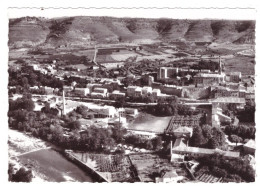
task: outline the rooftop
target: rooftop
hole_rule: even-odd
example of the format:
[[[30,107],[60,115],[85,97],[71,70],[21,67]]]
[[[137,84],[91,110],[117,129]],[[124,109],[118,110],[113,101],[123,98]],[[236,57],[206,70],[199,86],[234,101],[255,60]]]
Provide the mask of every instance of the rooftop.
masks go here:
[[[220,98],[213,99],[212,102],[219,103],[237,103],[244,104],[245,102],[245,98],[233,97],[218,97]]]
[[[125,93],[118,91],[120,90],[115,90],[111,93],[114,94],[118,94],[125,95]]]
[[[207,73],[199,73],[194,76],[195,77],[203,77],[208,78],[212,77],[213,78],[220,77],[224,77],[224,74],[220,74],[212,73],[211,74]]]
[[[250,148],[256,149],[256,145],[254,140],[250,139],[246,144],[243,145]]]
[[[240,153],[239,152],[223,151],[219,149],[207,149],[203,148],[193,147],[177,146],[179,147],[174,147],[173,150],[176,151],[185,152],[194,153],[207,154],[211,154],[218,153],[224,155],[222,156],[233,157],[239,157]]]

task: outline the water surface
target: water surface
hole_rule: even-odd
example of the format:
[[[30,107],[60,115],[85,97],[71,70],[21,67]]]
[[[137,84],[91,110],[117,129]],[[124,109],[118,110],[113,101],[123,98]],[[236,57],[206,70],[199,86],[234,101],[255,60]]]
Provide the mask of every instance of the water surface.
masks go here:
[[[74,164],[66,159],[61,154],[56,151],[52,149],[44,149],[38,151],[23,155],[19,157],[19,160],[24,164],[32,168],[32,170],[43,176],[45,180],[53,182],[64,182],[68,181],[89,182],[94,182],[94,180],[91,176]]]

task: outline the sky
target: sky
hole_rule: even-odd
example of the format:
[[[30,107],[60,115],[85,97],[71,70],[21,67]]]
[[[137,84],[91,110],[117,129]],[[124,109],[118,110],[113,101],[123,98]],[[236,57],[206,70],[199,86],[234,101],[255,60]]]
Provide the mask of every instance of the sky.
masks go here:
[[[244,20],[256,20],[256,10],[252,8],[248,9],[217,9],[211,8],[207,9],[191,8],[184,8],[180,9],[174,8],[138,8],[140,9],[134,8],[123,9],[115,8],[112,9],[108,8],[93,8],[89,7],[83,8],[54,8],[56,7],[49,8],[45,7],[45,8],[36,7],[32,8],[19,8],[9,7],[7,13],[9,18],[17,18],[27,16],[33,16],[51,18],[55,17],[74,16],[102,16],[125,17],[153,18],[164,18],[187,19],[221,19]]]

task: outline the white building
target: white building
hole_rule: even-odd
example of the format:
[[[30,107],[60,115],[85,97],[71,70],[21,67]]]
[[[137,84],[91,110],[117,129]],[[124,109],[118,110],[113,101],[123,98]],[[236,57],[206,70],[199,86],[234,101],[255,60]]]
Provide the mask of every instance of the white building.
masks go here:
[[[73,87],[72,89],[72,86],[63,86],[63,91],[66,93],[72,91]]]
[[[138,110],[133,108],[125,108],[125,114],[129,115],[134,116],[134,117],[138,115]]]
[[[95,87],[101,87],[102,85],[103,84],[94,83],[90,83],[88,84],[87,85],[87,89],[88,87],[90,94],[92,92]]]
[[[103,106],[105,107],[95,108],[91,108],[91,109],[94,113],[94,117],[97,118],[113,118],[116,114],[117,112],[115,108],[110,106]]]
[[[128,86],[127,89],[127,96],[129,96],[133,97],[135,95],[135,91],[138,87],[139,88],[141,87],[133,86]]]
[[[75,94],[81,96],[85,96],[89,94],[89,89],[87,88],[75,88],[74,91]]]
[[[160,96],[161,94],[161,90],[159,89],[153,89],[152,94],[154,97]]]
[[[111,92],[109,96],[114,99],[121,98],[125,97],[125,93],[123,93],[117,90],[113,91],[112,94]]]
[[[92,92],[91,94],[90,92],[90,96],[93,98],[104,98],[107,96],[105,94],[96,92]]]
[[[239,83],[241,80],[241,76],[242,78],[241,72],[232,72],[228,74],[227,73],[226,81],[228,82]]]
[[[49,94],[53,94],[54,92],[54,88],[44,86],[46,87],[44,87],[45,93],[49,95]]]
[[[146,86],[145,85],[142,89],[142,95],[144,96],[148,96],[152,94],[152,87]]]
[[[99,88],[94,88],[93,92],[95,92],[100,93],[107,94],[107,89],[105,88],[101,88],[97,87]]]

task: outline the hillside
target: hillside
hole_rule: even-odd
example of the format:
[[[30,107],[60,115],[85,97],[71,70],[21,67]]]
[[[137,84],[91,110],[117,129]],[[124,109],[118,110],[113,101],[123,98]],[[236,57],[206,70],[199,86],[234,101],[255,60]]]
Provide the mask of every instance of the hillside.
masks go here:
[[[167,42],[174,41],[211,42],[216,42],[218,43],[225,42],[254,44],[255,36],[255,21],[236,21],[214,20],[187,20],[165,19],[122,18],[102,17],[92,17],[83,16],[79,17],[57,18],[51,19],[28,17],[9,20],[9,48],[33,47],[41,45],[41,46],[54,47],[63,46],[67,47],[76,46],[84,46],[105,43],[138,42],[136,43],[150,43],[158,41],[163,41]]]

